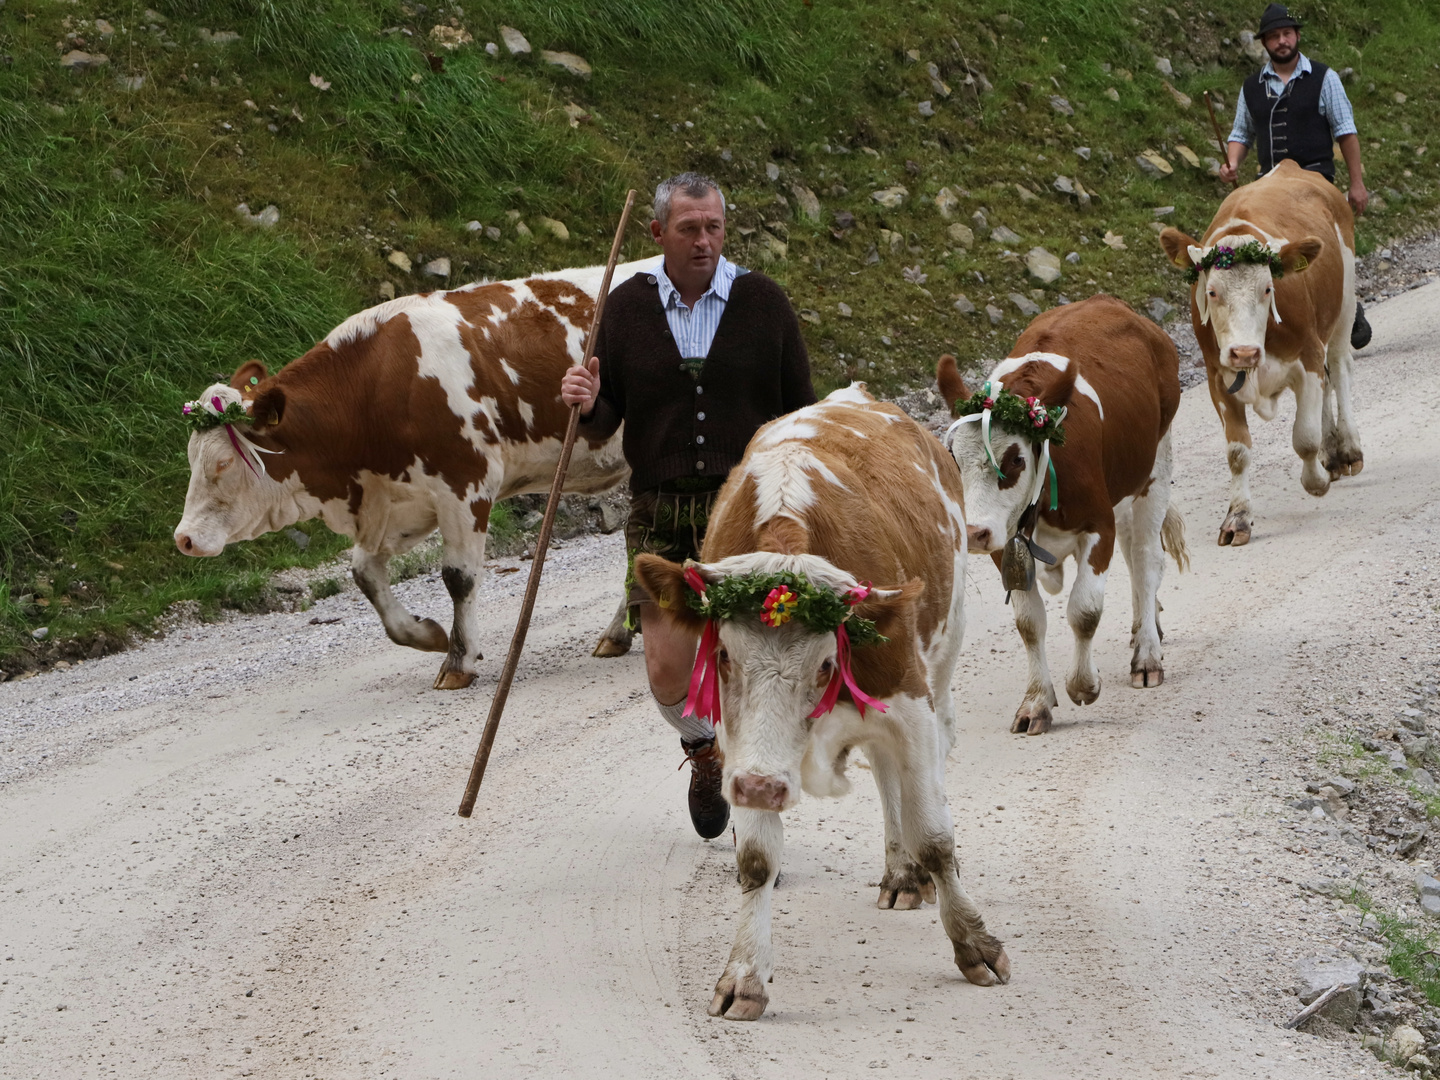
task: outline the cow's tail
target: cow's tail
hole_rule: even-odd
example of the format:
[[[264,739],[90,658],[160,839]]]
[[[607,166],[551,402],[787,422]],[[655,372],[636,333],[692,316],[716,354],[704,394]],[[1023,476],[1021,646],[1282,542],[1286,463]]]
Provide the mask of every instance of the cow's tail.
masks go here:
[[[1162,550],[1170,554],[1176,564],[1178,571],[1183,572],[1189,569],[1190,558],[1185,539],[1185,527],[1183,517],[1174,506],[1170,505],[1167,509],[1161,527],[1161,542]]]

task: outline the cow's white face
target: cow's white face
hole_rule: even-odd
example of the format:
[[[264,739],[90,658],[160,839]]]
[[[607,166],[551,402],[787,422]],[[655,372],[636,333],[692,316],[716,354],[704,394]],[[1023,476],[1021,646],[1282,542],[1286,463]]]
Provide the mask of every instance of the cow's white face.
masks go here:
[[[257,474],[240,455],[222,426],[207,431],[191,433],[187,451],[191,469],[183,515],[174,535],[178,550],[190,556],[219,556],[228,543],[251,539],[293,522],[293,512],[286,521],[280,517],[292,502],[283,486],[267,476]],[[221,396],[224,403],[239,396],[229,387],[207,389],[206,396]],[[244,445],[243,433],[236,436]]]
[[[1269,267],[1257,264],[1240,264],[1226,269],[1213,269],[1202,273],[1196,287],[1196,300],[1202,322],[1209,321],[1215,334],[1221,365],[1232,370],[1245,370],[1259,367],[1265,359],[1266,334],[1272,311],[1275,284]]]
[[[786,810],[798,801],[801,790],[801,768],[814,720],[808,718],[830,682],[836,660],[837,641],[834,634],[816,634],[794,620],[774,629],[756,621],[726,621],[721,625],[719,662],[723,720],[717,732],[724,755],[723,792],[732,805],[772,811]]]
[[[1001,430],[998,425],[991,425],[991,448],[1004,476],[997,476],[986,455],[979,421],[958,425],[951,435],[950,450],[961,471],[965,501],[968,549],[973,554],[988,554],[1001,549],[1017,529],[1022,515],[1033,499],[1038,455],[1035,443]]]

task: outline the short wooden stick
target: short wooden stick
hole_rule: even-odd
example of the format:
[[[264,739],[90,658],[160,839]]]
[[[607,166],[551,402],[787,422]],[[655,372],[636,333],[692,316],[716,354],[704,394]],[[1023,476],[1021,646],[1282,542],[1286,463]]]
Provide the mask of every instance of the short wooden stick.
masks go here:
[[[1346,988],[1346,984],[1341,983],[1334,985],[1308,1006],[1284,1025],[1285,1029],[1293,1030],[1315,1015],[1334,997]]]
[[[1209,116],[1220,153],[1223,162],[1228,163],[1228,149],[1222,136],[1209,90],[1203,92],[1203,93]],[[1232,182],[1232,187],[1238,187],[1238,178]]]
[[[541,526],[519,618],[458,812],[463,819],[471,816],[527,635],[558,507],[558,503],[578,432],[580,409],[578,405],[571,407],[566,433]],[[632,188],[628,193],[596,301],[592,319],[579,363],[585,365],[592,354],[602,314],[637,192]]]

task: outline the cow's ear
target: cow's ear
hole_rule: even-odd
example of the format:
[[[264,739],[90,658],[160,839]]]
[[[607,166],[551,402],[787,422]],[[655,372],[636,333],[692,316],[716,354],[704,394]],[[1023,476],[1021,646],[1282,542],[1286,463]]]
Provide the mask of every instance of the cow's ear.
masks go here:
[[[938,361],[936,374],[939,393],[948,408],[952,411],[957,401],[968,400],[971,394],[958,370],[957,363],[953,355],[945,354]]]
[[[1311,235],[1297,241],[1285,243],[1280,249],[1279,253],[1284,272],[1288,274],[1301,272],[1317,259],[1324,249],[1324,241],[1319,237]]]
[[[684,579],[684,567],[656,555],[644,553],[637,555],[634,568],[636,581],[653,601],[662,618],[698,633],[705,623],[705,619],[691,610],[686,601],[690,588]]]
[[[917,603],[924,591],[926,585],[922,579],[914,578],[899,587],[873,589],[869,597],[854,608],[856,615],[874,622],[879,633],[888,638],[895,638],[915,617]]]
[[[257,360],[249,360],[239,367],[230,380],[230,386],[239,391],[243,399],[247,401],[253,401],[257,394],[259,384],[269,376],[265,363]]]
[[[250,410],[254,426],[257,431],[263,433],[268,429],[277,427],[283,420],[287,404],[285,392],[281,387],[271,386],[256,395]]]
[[[1168,258],[1172,264],[1181,269],[1190,269],[1194,263],[1190,250],[1197,247],[1196,240],[1174,227],[1167,227],[1160,233],[1159,241]]]

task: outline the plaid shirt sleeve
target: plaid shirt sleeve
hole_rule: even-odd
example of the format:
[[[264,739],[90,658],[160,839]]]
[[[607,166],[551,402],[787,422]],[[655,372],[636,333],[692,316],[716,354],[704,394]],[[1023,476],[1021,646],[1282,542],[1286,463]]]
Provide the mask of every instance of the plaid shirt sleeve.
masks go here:
[[[1243,92],[1237,95],[1236,111],[1233,125],[1228,141],[1242,143],[1249,147],[1254,142],[1254,132],[1252,122]]]
[[[1353,110],[1339,76],[1333,69],[1328,69],[1322,85],[1318,111],[1328,120],[1333,138],[1337,140],[1342,136],[1359,133],[1354,120]]]

